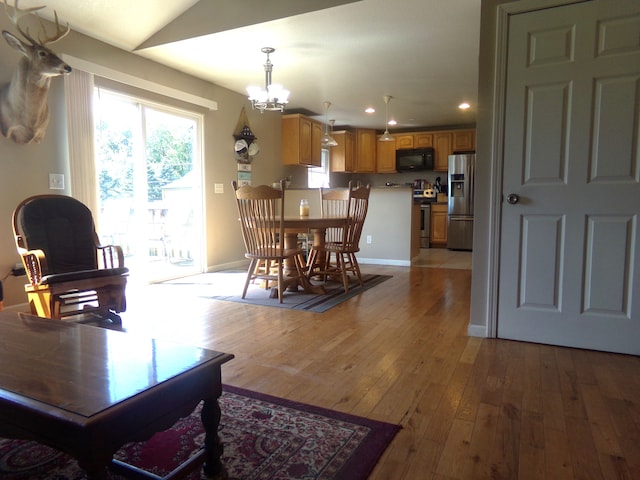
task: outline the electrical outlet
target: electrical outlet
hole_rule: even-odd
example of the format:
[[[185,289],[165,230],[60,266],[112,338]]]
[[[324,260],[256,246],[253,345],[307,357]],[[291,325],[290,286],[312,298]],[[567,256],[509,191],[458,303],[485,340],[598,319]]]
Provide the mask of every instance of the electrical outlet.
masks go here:
[[[12,275],[15,276],[19,276],[26,275],[26,272],[22,263],[16,263],[12,269]]]
[[[368,244],[372,244],[372,235],[367,235],[366,238],[366,243]]]
[[[56,174],[50,173],[49,176],[49,189],[56,190],[64,190],[64,175],[62,174]]]

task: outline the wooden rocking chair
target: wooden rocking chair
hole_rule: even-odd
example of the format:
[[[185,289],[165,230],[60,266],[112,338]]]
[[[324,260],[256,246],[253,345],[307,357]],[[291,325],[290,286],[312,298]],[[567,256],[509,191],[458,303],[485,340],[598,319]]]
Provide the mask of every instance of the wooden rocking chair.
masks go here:
[[[91,212],[86,206],[74,198],[62,195],[40,195],[25,199],[15,209],[12,220],[15,242],[29,281],[25,288],[32,313],[42,317],[60,319],[68,317],[83,320],[79,315],[90,318],[97,316],[102,319],[107,319],[119,324],[122,320],[118,314],[126,309],[125,289],[128,270],[124,265],[124,259],[121,247],[113,245],[101,246],[99,242]]]

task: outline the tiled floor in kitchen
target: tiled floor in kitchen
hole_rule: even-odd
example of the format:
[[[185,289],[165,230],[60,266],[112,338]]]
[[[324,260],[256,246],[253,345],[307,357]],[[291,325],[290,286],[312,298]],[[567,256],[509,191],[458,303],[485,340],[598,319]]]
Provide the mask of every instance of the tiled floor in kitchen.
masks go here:
[[[436,268],[467,269],[471,270],[472,252],[466,251],[449,250],[445,248],[429,248],[427,249],[421,249],[419,255],[413,259],[411,264],[413,267]]]

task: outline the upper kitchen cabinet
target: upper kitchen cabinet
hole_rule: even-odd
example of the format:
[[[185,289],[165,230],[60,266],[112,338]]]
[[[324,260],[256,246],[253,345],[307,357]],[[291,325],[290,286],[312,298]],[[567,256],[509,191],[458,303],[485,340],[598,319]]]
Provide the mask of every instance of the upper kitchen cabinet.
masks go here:
[[[433,147],[435,152],[433,171],[448,171],[448,156],[452,153],[453,137],[452,132],[435,132],[433,135]]]
[[[414,148],[426,148],[433,147],[433,133],[416,133],[414,136]]]
[[[354,168],[355,146],[355,141],[353,133],[348,131],[335,131],[331,134],[338,144],[330,149],[330,172],[353,172]]]
[[[421,133],[410,133],[396,134],[395,136],[397,149],[413,149],[433,147],[433,133]]]
[[[299,114],[282,115],[282,139],[283,161],[284,165],[296,165],[321,166],[321,150],[322,124],[314,120]]]
[[[396,137],[391,141],[377,141],[376,154],[376,171],[379,173],[396,173],[396,148],[398,137]]]
[[[470,151],[475,150],[475,130],[461,130],[459,131],[453,131],[453,145],[452,147],[454,152],[463,151]]]
[[[377,167],[376,163],[377,137],[375,129],[356,129],[355,134],[355,150],[356,154],[355,161],[355,172],[362,173],[375,173]]]
[[[475,150],[475,130],[455,130],[451,131],[443,131],[433,132],[433,146],[435,151],[434,166],[434,171],[448,171],[448,156],[454,152]]]
[[[414,134],[395,134],[396,146],[397,149],[414,149]]]

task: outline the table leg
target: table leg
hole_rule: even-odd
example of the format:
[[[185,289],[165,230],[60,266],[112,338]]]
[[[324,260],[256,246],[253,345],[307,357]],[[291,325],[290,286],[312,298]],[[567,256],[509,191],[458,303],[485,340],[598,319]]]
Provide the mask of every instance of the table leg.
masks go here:
[[[221,457],[223,452],[223,445],[218,434],[218,429],[221,416],[221,411],[217,399],[204,400],[201,412],[201,418],[205,433],[205,462],[203,468],[205,474],[209,477],[213,477],[216,479],[223,479],[227,478],[227,473],[221,461]]]
[[[313,229],[313,244],[317,249],[320,253],[313,261],[319,266],[319,271],[324,271],[325,269],[326,258],[323,251],[324,245],[325,243],[326,229]],[[314,265],[309,265],[309,268],[312,269]]]
[[[299,285],[303,287],[304,291],[308,293],[324,294],[326,291],[322,285],[314,285],[310,283],[305,275],[301,275],[299,282]],[[297,248],[298,242],[298,232],[285,232],[285,248],[289,249],[293,249]],[[295,261],[293,258],[285,259],[284,272],[284,276],[291,276],[292,273],[296,272]],[[288,291],[298,291],[298,283],[288,286]]]

